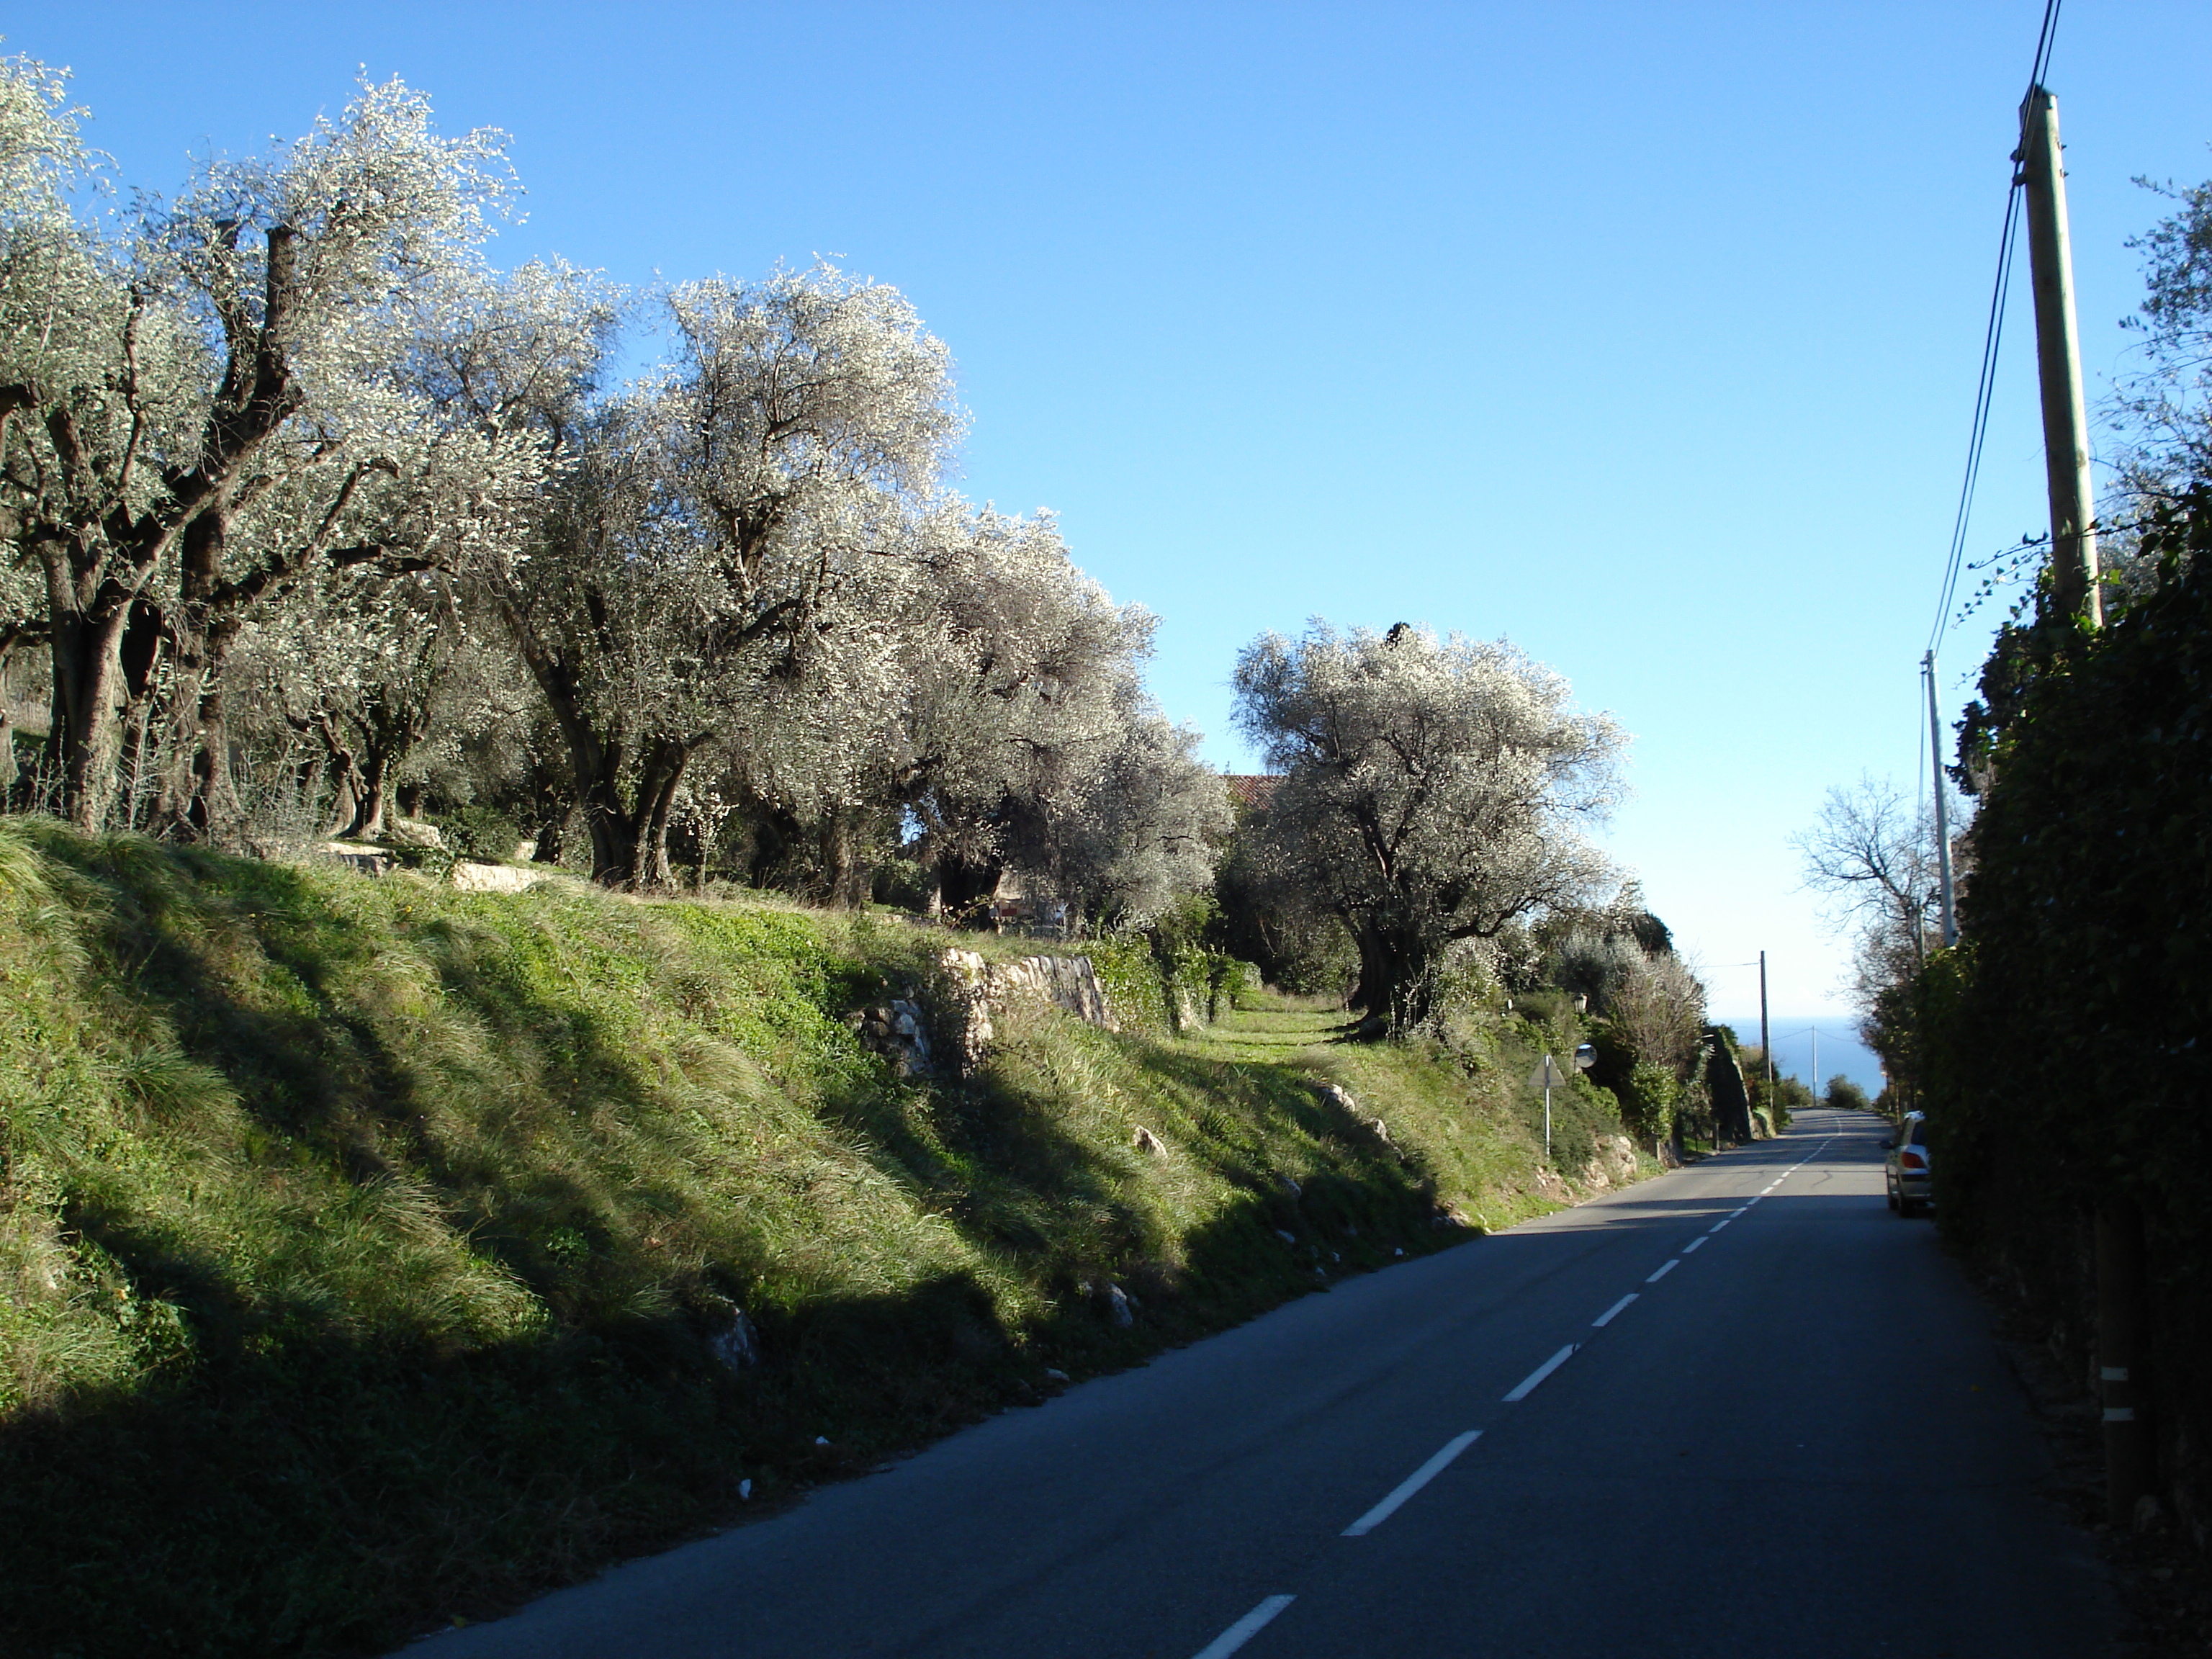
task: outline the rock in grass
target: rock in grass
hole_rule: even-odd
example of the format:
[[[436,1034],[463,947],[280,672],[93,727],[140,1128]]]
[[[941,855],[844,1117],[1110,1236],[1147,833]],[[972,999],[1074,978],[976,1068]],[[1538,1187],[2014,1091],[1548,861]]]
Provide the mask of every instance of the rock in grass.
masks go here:
[[[727,1319],[708,1338],[708,1348],[718,1362],[732,1371],[739,1371],[758,1364],[760,1358],[759,1346],[757,1334],[742,1309],[732,1304]]]
[[[1139,1151],[1152,1156],[1160,1156],[1164,1154],[1164,1146],[1156,1135],[1146,1127],[1140,1125],[1136,1127],[1133,1138],[1133,1144]]]
[[[1133,1324],[1132,1300],[1119,1285],[1109,1285],[1107,1288],[1107,1297],[1109,1306],[1109,1316],[1115,1327],[1126,1328]]]

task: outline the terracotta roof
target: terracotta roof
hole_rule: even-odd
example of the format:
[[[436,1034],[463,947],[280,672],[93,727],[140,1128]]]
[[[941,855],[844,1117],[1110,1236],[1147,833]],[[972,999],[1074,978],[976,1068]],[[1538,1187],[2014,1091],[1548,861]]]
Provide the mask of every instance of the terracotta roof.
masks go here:
[[[1244,808],[1263,808],[1268,805],[1281,778],[1276,775],[1242,775],[1228,774],[1222,776],[1225,792],[1233,805]]]

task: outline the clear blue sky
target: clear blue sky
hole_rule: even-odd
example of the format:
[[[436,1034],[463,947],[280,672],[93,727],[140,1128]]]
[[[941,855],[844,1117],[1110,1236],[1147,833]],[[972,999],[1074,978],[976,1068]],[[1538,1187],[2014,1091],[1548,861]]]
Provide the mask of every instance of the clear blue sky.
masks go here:
[[[194,147],[247,151],[344,103],[357,65],[428,89],[447,126],[508,129],[531,217],[501,239],[505,258],[551,252],[635,283],[832,256],[903,289],[955,353],[975,426],[962,487],[1009,510],[1055,507],[1085,567],[1163,618],[1153,688],[1224,766],[1250,765],[1227,728],[1234,653],[1261,629],[1408,620],[1517,641],[1635,733],[1632,800],[1610,834],[1660,912],[1707,963],[1721,1012],[1756,1012],[1750,957],[1770,951],[1778,1018],[1838,1012],[1844,949],[1818,928],[1784,838],[1811,819],[1828,784],[1915,767],[1917,678],[1961,463],[2008,166],[2041,0],[1790,3],[783,5],[127,4],[10,4],[5,47],[67,66],[125,181],[173,189]],[[2124,242],[2160,213],[2130,178],[2212,176],[2212,8],[2197,0],[2072,0],[2048,79],[2060,97],[2092,397],[2124,366],[2140,268]],[[2015,314],[1972,547],[1980,555],[2045,525],[2026,312]],[[1987,635],[1977,623],[1949,642],[1944,691],[1955,707]]]

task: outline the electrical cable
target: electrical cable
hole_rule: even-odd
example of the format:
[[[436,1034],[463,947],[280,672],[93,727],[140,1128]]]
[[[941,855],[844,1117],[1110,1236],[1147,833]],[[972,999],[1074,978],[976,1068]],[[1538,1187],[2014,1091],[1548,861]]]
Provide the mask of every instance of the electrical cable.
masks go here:
[[[1962,568],[1963,557],[1990,414],[2019,219],[2020,195],[2017,179],[2008,194],[1997,264],[1987,323],[1967,457],[1929,648],[1936,649],[1947,631]]]
[[[2021,141],[2008,191],[1996,273],[1987,321],[1967,457],[1934,623],[1927,647],[1932,652],[1940,647],[1948,626],[1963,565],[1963,558],[1994,397],[1994,383],[2001,348],[2011,272],[2016,247],[2023,178],[2022,168],[2030,104],[2047,70],[2062,0],[2046,0],[2027,89],[2021,106]]]

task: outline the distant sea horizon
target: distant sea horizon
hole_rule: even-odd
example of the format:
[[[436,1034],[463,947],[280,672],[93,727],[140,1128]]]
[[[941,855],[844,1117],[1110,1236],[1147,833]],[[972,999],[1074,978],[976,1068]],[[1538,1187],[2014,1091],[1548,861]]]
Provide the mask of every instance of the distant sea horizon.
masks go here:
[[[1870,1098],[1878,1096],[1885,1084],[1879,1060],[1858,1036],[1855,1015],[1811,1016],[1771,1013],[1776,1070],[1783,1075],[1795,1076],[1818,1091],[1824,1091],[1830,1078],[1841,1074],[1864,1089]],[[1759,1018],[1755,1006],[1747,1013],[1717,1012],[1711,1016],[1717,1023],[1730,1026],[1741,1045],[1755,1047],[1759,1042]],[[1817,1036],[1817,1074],[1814,1069],[1814,1032]]]

